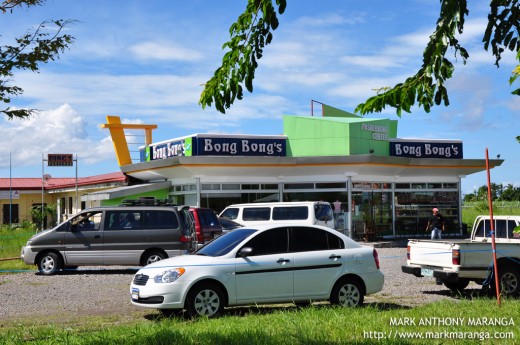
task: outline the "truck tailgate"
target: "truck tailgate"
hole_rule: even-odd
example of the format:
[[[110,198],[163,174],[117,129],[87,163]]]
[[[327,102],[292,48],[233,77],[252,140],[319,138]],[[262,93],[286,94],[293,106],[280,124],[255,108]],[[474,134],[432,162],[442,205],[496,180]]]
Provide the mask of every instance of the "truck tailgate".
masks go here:
[[[412,265],[416,265],[436,267],[453,267],[452,258],[452,250],[457,244],[453,241],[436,241],[420,240],[414,241],[412,239],[409,243],[409,253],[410,255],[408,263]]]

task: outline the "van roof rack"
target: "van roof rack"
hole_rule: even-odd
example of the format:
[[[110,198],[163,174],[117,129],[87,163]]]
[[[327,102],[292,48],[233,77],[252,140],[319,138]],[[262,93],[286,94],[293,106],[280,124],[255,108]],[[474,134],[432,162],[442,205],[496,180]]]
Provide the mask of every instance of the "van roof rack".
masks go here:
[[[172,203],[169,199],[165,199],[145,198],[141,198],[137,199],[125,199],[121,201],[120,206],[176,206],[178,205]]]

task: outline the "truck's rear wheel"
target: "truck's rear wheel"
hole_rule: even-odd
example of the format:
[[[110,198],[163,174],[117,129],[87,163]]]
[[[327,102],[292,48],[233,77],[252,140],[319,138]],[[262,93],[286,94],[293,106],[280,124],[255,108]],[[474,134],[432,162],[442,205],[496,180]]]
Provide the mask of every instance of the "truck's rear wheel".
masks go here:
[[[444,285],[453,292],[457,293],[461,293],[468,285],[470,281],[469,280],[469,279],[464,278],[460,278],[454,281],[444,281]]]
[[[511,296],[516,296],[520,295],[520,271],[517,266],[507,265],[499,266],[499,286],[501,294]],[[492,282],[491,288],[494,289],[496,285]]]

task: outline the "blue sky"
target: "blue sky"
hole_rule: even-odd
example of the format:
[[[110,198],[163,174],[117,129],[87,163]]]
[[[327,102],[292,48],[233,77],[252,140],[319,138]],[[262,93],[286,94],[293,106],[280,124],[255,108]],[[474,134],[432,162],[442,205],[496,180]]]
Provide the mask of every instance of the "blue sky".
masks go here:
[[[24,89],[24,94],[12,102],[12,107],[31,107],[43,110],[39,116],[26,120],[0,119],[1,148],[0,177],[9,177],[9,149],[11,153],[11,173],[13,177],[39,177],[42,171],[42,153],[73,153],[78,155],[78,175],[86,176],[119,171],[108,131],[100,128],[107,115],[119,115],[123,122],[157,124],[159,128],[153,132],[153,142],[200,133],[283,134],[283,114],[310,115],[312,99],[351,112],[380,86],[392,86],[415,73],[421,64],[423,49],[435,26],[439,5],[439,1],[423,0],[387,1],[289,0],[271,45],[266,48],[254,81],[254,94],[247,93],[224,116],[211,108],[203,109],[197,104],[203,86],[220,64],[223,44],[229,37],[229,27],[247,5],[245,0],[136,1],[66,0],[48,0],[43,6],[19,10],[12,14],[1,14],[0,45],[11,43],[12,38],[48,19],[75,19],[66,29],[77,40],[60,59],[42,66],[39,74],[21,70],[15,74],[13,82]],[[455,76],[448,84],[451,105],[435,107],[429,114],[417,107],[399,119],[392,108],[367,117],[397,119],[399,138],[463,139],[464,158],[484,159],[487,147],[491,159],[499,155],[506,161],[491,173],[491,182],[520,185],[520,145],[514,138],[520,134],[520,97],[509,94],[514,88],[507,82],[516,64],[514,53],[505,55],[498,70],[490,53],[483,50],[482,39],[488,10],[486,1],[472,1],[461,42],[471,55],[468,63],[456,62]],[[464,194],[486,184],[486,173],[468,175],[463,181]],[[55,176],[75,176],[74,168],[45,168],[45,172]]]

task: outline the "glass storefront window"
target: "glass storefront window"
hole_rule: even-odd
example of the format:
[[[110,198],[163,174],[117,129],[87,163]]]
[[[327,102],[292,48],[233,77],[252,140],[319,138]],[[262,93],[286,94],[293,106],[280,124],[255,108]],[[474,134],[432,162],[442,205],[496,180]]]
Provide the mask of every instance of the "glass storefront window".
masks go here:
[[[352,224],[361,224],[368,229],[375,232],[378,239],[385,237],[427,237],[426,224],[432,213],[432,208],[437,207],[446,219],[446,234],[460,234],[459,192],[458,183],[424,182],[406,182],[396,183],[381,181],[352,181],[351,205],[348,201],[347,182],[330,181],[330,182],[248,183],[203,183],[200,198],[200,207],[208,207],[219,213],[230,204],[288,201],[325,201],[330,203],[334,211],[334,220],[336,229],[349,234],[348,219],[352,220]],[[174,186],[176,204],[196,204],[194,191],[195,185]],[[280,189],[284,190],[280,201]]]
[[[202,190],[220,190],[220,184],[202,184],[201,187]]]
[[[392,221],[392,192],[376,191],[352,191],[352,222],[358,222],[363,224],[369,231],[373,231],[376,237],[388,236],[393,234]]]
[[[222,190],[240,190],[240,184],[222,184]]]
[[[339,183],[316,183],[316,189],[342,189],[346,188],[346,184],[345,182],[341,182]]]
[[[439,213],[445,217],[446,234],[459,234],[459,228],[458,192],[452,191],[419,192],[419,191],[395,192],[396,204],[396,220],[395,224],[397,236],[422,237],[426,237],[430,235],[426,230],[427,223],[432,214],[432,210],[435,206],[439,209]]]
[[[312,183],[285,183],[284,185],[284,189],[314,189],[314,184]]]

